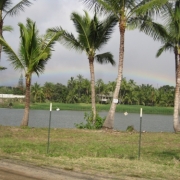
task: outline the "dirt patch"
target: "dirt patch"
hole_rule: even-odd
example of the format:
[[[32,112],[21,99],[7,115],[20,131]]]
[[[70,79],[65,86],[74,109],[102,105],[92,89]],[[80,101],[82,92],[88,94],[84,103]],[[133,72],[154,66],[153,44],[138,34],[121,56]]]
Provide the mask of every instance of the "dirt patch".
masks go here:
[[[27,163],[15,160],[3,159],[1,159],[0,162],[0,179],[3,180],[50,180],[97,180],[112,180],[110,179],[117,180],[121,180],[121,178],[118,178],[110,176],[97,175],[92,175],[90,174],[77,172],[71,171],[50,167],[42,167]],[[122,180],[124,180],[127,178],[122,178]]]

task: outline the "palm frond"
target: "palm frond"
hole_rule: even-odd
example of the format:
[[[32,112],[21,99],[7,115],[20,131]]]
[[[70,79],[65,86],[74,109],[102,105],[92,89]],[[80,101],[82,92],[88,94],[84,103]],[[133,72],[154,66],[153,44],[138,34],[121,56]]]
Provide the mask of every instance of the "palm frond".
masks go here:
[[[13,27],[11,26],[3,26],[2,30],[4,31],[2,32],[6,31],[10,32],[13,31]]]
[[[131,0],[131,2],[128,0],[124,1],[116,0],[79,0],[82,1],[87,8],[91,10],[93,9],[95,13],[97,13],[101,15],[108,15],[112,14],[116,16],[117,17],[119,17],[119,13],[121,8],[124,6],[124,7],[127,6],[128,8],[133,6],[134,2],[134,0]]]
[[[148,14],[149,16],[153,16],[159,14],[163,9],[164,8],[165,8],[164,11],[166,8],[165,4],[168,3],[168,0],[142,0],[135,9],[134,11],[139,15]]]
[[[52,34],[47,33],[44,37],[46,39],[42,40],[41,39],[40,54],[37,58],[36,56],[36,61],[33,63],[38,63],[38,61],[43,60],[47,60],[51,57],[51,53],[50,53],[53,49],[52,50],[53,46],[58,39],[59,37],[62,33],[63,32],[59,32],[57,33],[52,35]],[[43,42],[45,43],[42,43]]]
[[[30,71],[36,73],[38,77],[39,75],[39,74],[44,72],[45,68],[45,64],[46,65],[48,61],[51,56],[51,53],[44,53],[46,52],[42,53],[38,56],[37,60],[38,58],[39,60],[35,62],[37,63],[32,63],[32,65],[29,69]]]
[[[19,14],[20,11],[24,11],[25,7],[29,7],[32,3],[28,0],[21,0],[20,2],[15,5],[15,6],[10,9],[11,10],[6,11],[6,14],[3,19],[4,19],[6,15],[14,16],[15,15]]]
[[[138,28],[141,32],[143,32],[149,36],[150,36],[155,40],[159,40],[163,41],[164,38],[168,36],[166,29],[162,24],[157,23],[152,20],[149,16],[146,15],[144,16],[133,17],[129,19],[127,24],[128,24],[127,28],[131,30],[132,29]]]
[[[110,15],[101,22],[100,23],[97,28],[98,35],[97,36],[95,40],[94,41],[94,45],[95,49],[99,49],[106,44],[111,37],[112,34],[114,30],[114,28],[117,24],[118,23],[118,19],[114,15]]]
[[[20,28],[20,35],[21,43],[20,41],[21,46],[20,51],[23,57],[24,55],[24,58],[23,59],[25,64],[28,64],[28,60],[29,61],[32,50],[31,46],[32,47],[34,48],[33,43],[32,37],[34,33],[34,29],[33,31],[35,24],[33,25],[32,26],[32,31],[30,32],[29,32],[24,24],[20,23],[18,24]]]
[[[43,72],[45,68],[45,66],[47,62],[51,57],[52,54],[50,53],[53,51],[53,47],[56,42],[61,35],[62,33],[62,31],[54,33],[53,33],[48,30],[46,34],[44,36],[40,37],[37,44],[36,49],[33,50],[31,58],[31,66],[29,68],[29,72],[35,72],[39,77],[39,74]]]
[[[105,4],[103,1],[99,0],[79,0],[82,1],[85,6],[89,9],[91,10],[94,9],[94,12],[97,13],[101,14],[104,13],[109,13],[109,11],[108,11],[104,8],[104,4]],[[109,4],[106,4],[106,8],[108,5]]]
[[[170,51],[168,50],[173,51],[174,50],[174,46],[170,43],[169,42],[165,43],[162,47],[161,45],[160,50],[159,48],[156,54],[156,57],[158,57],[165,51]]]
[[[99,54],[95,56],[95,60],[99,63],[102,64],[109,63],[113,65],[115,65],[116,64],[113,58],[113,56],[110,52],[106,52],[106,53]]]
[[[0,71],[5,70],[8,68],[0,66]]]
[[[17,69],[25,69],[25,68],[22,63],[20,59],[19,59],[17,55],[6,41],[1,37],[0,38],[0,43],[3,47],[4,52],[8,55],[8,59],[11,63],[14,68]]]
[[[61,28],[63,27],[56,27],[54,28],[48,28],[46,32],[50,34],[52,34],[61,32],[65,31]]]
[[[81,43],[76,39],[72,33],[68,33],[68,32],[62,29],[62,27],[56,27],[54,28],[49,28],[48,31],[50,33],[58,33],[60,34],[58,40],[60,42],[68,48],[70,49],[74,49],[81,52],[85,49],[81,46]]]
[[[90,17],[86,11],[84,11],[85,15],[83,16],[82,16],[79,14],[75,12],[74,11],[71,15],[71,20],[73,21],[77,34],[78,32],[78,36],[77,40],[82,43],[84,44],[82,45],[88,48],[90,48],[90,45],[88,37],[90,29],[89,31],[89,29],[91,21]]]
[[[1,0],[0,3],[0,10],[5,12],[9,11],[8,10],[12,5],[12,0]]]

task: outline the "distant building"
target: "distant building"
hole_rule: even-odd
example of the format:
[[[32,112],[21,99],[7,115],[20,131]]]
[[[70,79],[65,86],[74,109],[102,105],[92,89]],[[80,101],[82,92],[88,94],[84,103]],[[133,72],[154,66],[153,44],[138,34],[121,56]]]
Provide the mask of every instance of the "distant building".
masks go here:
[[[113,97],[113,93],[111,92],[109,92],[109,93],[105,95],[106,94],[97,94],[98,99],[99,103],[106,104],[111,102]]]
[[[0,102],[5,102],[9,100],[15,101],[16,100],[21,102],[24,101],[25,97],[25,95],[20,95],[6,94],[0,94]]]

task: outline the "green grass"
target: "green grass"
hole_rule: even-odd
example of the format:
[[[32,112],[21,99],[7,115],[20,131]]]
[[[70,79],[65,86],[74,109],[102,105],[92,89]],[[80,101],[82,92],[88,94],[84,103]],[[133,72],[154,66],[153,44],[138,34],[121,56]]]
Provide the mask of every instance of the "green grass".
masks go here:
[[[28,128],[8,127],[0,126],[0,156],[9,158],[18,159],[35,163],[41,165],[46,165],[55,166],[60,168],[97,173],[107,173],[119,177],[125,176],[152,179],[166,179],[170,180],[179,179],[180,175],[180,153],[179,134],[169,133],[142,133],[141,150],[141,156],[139,161],[138,158],[138,151],[139,133],[133,133],[114,131],[106,131],[100,130],[96,131],[72,129],[51,129],[51,133],[49,151],[47,155],[47,144],[48,128]]]
[[[138,113],[140,112],[140,108],[143,108],[143,113],[146,114],[159,114],[172,115],[173,113],[173,107],[162,107],[150,106],[132,105],[117,105],[116,110],[116,112],[124,112],[126,111],[130,113]],[[80,103],[76,104],[57,103],[52,103],[53,109],[54,110],[58,107],[62,110],[67,110],[84,111],[91,111],[91,104]],[[31,109],[38,110],[48,110],[50,105],[50,103],[32,103],[30,106]],[[99,112],[102,111],[109,111],[110,107],[110,104],[98,104],[96,105],[98,113]],[[14,103],[13,104],[13,108],[22,109],[24,108],[24,104]],[[5,104],[0,104],[0,107],[7,107],[7,104],[3,103]]]

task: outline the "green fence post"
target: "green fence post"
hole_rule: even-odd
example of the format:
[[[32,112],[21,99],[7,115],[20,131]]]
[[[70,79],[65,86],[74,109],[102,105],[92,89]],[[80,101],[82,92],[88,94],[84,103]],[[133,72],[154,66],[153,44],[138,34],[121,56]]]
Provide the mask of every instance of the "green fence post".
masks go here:
[[[49,123],[48,134],[48,138],[47,149],[47,153],[49,153],[49,148],[50,138],[50,134],[51,120],[51,115],[52,107],[52,103],[50,103],[50,112]]]
[[[139,137],[139,145],[138,158],[140,161],[140,157],[141,143],[141,135],[142,131],[141,133],[142,129],[141,131],[142,123],[142,107],[140,110],[140,124]]]

